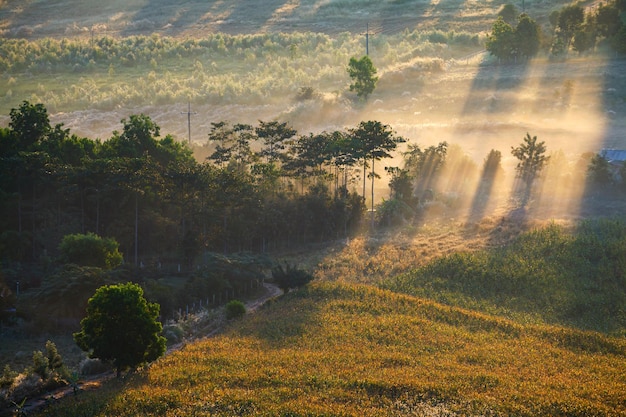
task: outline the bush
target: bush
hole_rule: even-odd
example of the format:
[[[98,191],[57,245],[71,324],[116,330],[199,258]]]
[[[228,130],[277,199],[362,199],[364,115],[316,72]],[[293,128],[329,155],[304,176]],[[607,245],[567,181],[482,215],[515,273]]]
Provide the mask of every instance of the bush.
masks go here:
[[[313,275],[307,271],[297,268],[297,266],[291,266],[286,263],[284,269],[280,264],[272,269],[272,276],[277,285],[285,292],[287,292],[292,288],[297,288],[306,285],[313,279]]]
[[[10,365],[6,364],[3,370],[2,375],[0,375],[0,389],[6,388],[10,387],[15,379],[19,374],[11,369]]]
[[[111,366],[105,363],[98,359],[87,358],[80,362],[79,369],[79,373],[85,376],[103,374],[101,373],[107,372],[111,370]]]
[[[120,265],[123,260],[122,254],[118,251],[119,243],[112,238],[103,238],[93,233],[85,234],[72,234],[64,236],[59,248],[61,252],[63,261],[69,263],[86,266],[93,266],[107,269],[111,269]]]
[[[19,374],[14,381],[7,393],[7,399],[16,403],[20,403],[24,399],[40,391],[43,387],[43,382],[40,376],[36,374]]]
[[[184,330],[178,325],[172,324],[164,326],[163,331],[163,335],[166,339],[169,344],[173,344],[178,343],[182,341],[184,334]]]
[[[226,317],[229,319],[233,319],[241,317],[246,314],[246,309],[244,304],[238,300],[232,300],[226,304]]]

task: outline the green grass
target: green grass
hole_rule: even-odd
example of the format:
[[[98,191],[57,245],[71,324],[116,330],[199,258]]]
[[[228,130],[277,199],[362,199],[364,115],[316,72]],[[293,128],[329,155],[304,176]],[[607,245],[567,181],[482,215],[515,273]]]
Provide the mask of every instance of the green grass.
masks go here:
[[[430,298],[449,304],[488,312],[518,319],[545,322],[626,335],[626,223],[622,220],[599,219],[585,221],[572,231],[555,224],[523,234],[509,245],[488,250],[459,252],[440,258],[429,264],[386,281],[383,286],[393,290]]]
[[[188,415],[205,416],[392,416],[446,412],[462,415],[571,416],[617,416],[626,413],[623,397],[626,387],[623,372],[626,362],[626,345],[624,339],[564,328],[521,324],[408,296],[359,285],[316,282],[306,289],[291,293],[244,320],[234,322],[226,332],[216,337],[192,344],[162,359],[123,385],[116,381],[101,391],[81,394],[45,411],[41,415],[67,416],[71,415],[162,416]]]

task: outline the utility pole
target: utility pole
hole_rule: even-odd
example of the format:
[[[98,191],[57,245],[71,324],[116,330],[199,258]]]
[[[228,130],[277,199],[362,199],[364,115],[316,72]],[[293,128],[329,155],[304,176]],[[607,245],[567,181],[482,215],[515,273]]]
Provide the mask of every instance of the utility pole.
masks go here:
[[[370,22],[366,23],[366,55],[369,56],[369,23]]]
[[[365,32],[366,38],[366,55],[369,56],[369,22],[367,22],[366,25],[366,34]]]
[[[190,100],[188,103],[188,111],[186,112],[181,112],[181,114],[187,114],[188,120],[188,143],[191,144],[191,115],[194,114],[194,115],[198,113],[196,112],[191,113],[191,109]]]
[[[378,32],[377,31],[376,29],[370,34],[369,27],[369,22],[367,22],[366,25],[366,31],[365,33],[361,33],[362,35],[364,34],[366,38],[366,55],[369,56],[369,41],[370,35],[374,35]]]

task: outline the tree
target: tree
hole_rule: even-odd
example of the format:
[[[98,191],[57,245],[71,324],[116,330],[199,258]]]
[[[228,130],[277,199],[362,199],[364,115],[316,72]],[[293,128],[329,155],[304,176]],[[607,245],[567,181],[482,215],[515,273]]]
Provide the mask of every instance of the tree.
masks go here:
[[[389,152],[396,149],[398,143],[405,142],[404,138],[396,135],[389,125],[385,125],[378,121],[369,121],[358,124],[357,128],[351,129],[349,133],[358,152],[358,158],[363,160],[364,167],[363,190],[363,197],[365,200],[365,186],[367,161],[372,160],[372,168],[370,176],[372,179],[372,207],[374,203],[374,182],[376,175],[374,169],[375,160],[379,160],[383,158],[387,158],[391,156]]]
[[[519,14],[517,9],[514,5],[510,4],[504,4],[498,13],[498,17],[502,17],[503,20],[508,23],[512,25],[515,21],[518,15]]]
[[[579,4],[564,7],[560,12],[558,16],[557,27],[559,38],[561,38],[568,49],[573,37],[582,27],[584,20],[584,9]]]
[[[93,233],[86,234],[72,234],[64,236],[59,248],[61,253],[62,260],[67,263],[72,263],[84,266],[92,266],[107,269],[111,269],[120,265],[123,261],[123,257],[119,250],[119,244],[114,238],[103,238]]]
[[[499,150],[491,149],[484,161],[483,165],[483,169],[482,178],[492,180],[502,173],[502,169],[501,162],[502,156]]]
[[[20,150],[32,150],[33,146],[45,139],[46,135],[50,132],[51,128],[47,111],[43,104],[32,104],[25,100],[17,109],[11,109],[10,114],[11,119],[9,126],[13,133],[17,136],[17,140],[20,145]]]
[[[166,339],[160,335],[162,326],[158,319],[160,307],[157,303],[148,303],[144,297],[142,288],[138,284],[128,283],[100,287],[88,301],[87,315],[81,322],[81,331],[74,334],[74,339],[80,348],[88,352],[91,358],[98,358],[106,362],[111,362],[116,368],[118,378],[122,371],[147,363],[154,361],[164,354],[166,346]]]
[[[609,162],[603,155],[599,154],[594,154],[589,162],[588,171],[588,176],[591,181],[595,184],[602,186],[609,184],[612,180],[612,175]]]
[[[485,49],[500,60],[507,61],[512,57],[515,51],[515,32],[513,28],[509,23],[505,22],[502,17],[498,17],[498,18],[492,27],[492,31],[487,40]]]
[[[434,186],[437,182],[441,171],[445,165],[448,149],[448,144],[444,141],[435,146],[433,145],[423,150],[417,144],[409,144],[408,149],[403,155],[405,167],[409,172],[411,176],[416,182],[416,192],[420,195]]]
[[[413,194],[413,184],[408,170],[397,167],[385,167],[385,170],[391,177],[389,184],[391,192],[391,198],[402,201],[412,207],[413,207],[418,203],[418,199]]]
[[[517,176],[524,181],[529,189],[534,180],[540,173],[550,158],[546,155],[546,149],[545,142],[537,142],[537,136],[531,137],[528,132],[522,144],[517,147],[511,147],[511,154],[519,160],[519,161],[516,167]]]
[[[617,34],[613,37],[612,41],[612,45],[615,50],[619,53],[624,54],[626,54],[626,25],[624,25]]]
[[[526,14],[522,14],[519,18],[519,20],[515,30],[515,48],[518,54],[525,58],[529,58],[535,56],[539,50],[539,48],[541,41],[541,30],[538,24]]]
[[[358,97],[365,99],[374,91],[378,78],[376,75],[377,71],[370,58],[366,55],[359,59],[352,57],[349,62],[347,70],[352,82],[349,87],[350,91],[356,91]]]
[[[620,17],[620,11],[616,4],[609,4],[605,5],[600,2],[595,17],[595,25],[599,35],[608,38],[612,38],[619,32],[623,25],[623,23]]]
[[[272,276],[278,287],[286,293],[289,289],[304,286],[310,282],[314,277],[307,271],[299,268],[295,265],[292,266],[285,262],[285,268],[279,264],[272,269]]]
[[[259,125],[255,130],[258,139],[262,140],[265,146],[261,151],[261,156],[266,157],[268,163],[272,163],[282,158],[282,152],[288,142],[297,134],[297,131],[289,126],[287,122],[280,123],[276,121],[269,122],[259,121]]]
[[[150,117],[143,114],[139,115],[131,115],[129,120],[124,119],[120,120],[123,125],[123,131],[121,134],[114,130],[113,137],[103,145],[105,152],[105,156],[117,157],[138,158],[142,157],[146,154],[154,155],[159,143],[154,139],[160,135],[160,127],[153,122]]]
[[[211,130],[208,136],[209,141],[212,141],[217,143],[215,150],[207,159],[210,159],[214,161],[222,167],[229,162],[232,156],[232,143],[234,140],[234,130],[225,120],[220,122],[211,122]]]
[[[232,300],[227,303],[225,308],[226,310],[226,317],[229,319],[235,319],[241,317],[246,314],[246,309],[244,303],[238,300]]]
[[[572,44],[574,50],[581,54],[593,48],[595,44],[595,33],[590,31],[580,30],[575,33]]]

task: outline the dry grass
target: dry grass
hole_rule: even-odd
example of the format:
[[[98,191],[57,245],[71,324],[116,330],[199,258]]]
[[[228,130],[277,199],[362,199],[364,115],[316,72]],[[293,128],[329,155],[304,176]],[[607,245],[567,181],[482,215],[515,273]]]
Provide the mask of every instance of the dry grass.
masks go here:
[[[142,416],[146,415],[247,416],[288,416],[517,415],[619,416],[626,412],[623,401],[626,346],[623,340],[568,329],[523,325],[365,286],[318,282],[306,290],[291,294],[263,309],[248,320],[237,322],[223,335],[190,345],[158,362],[120,390],[81,396],[72,404],[50,409],[46,415]],[[81,408],[90,410],[90,414],[72,414]]]

